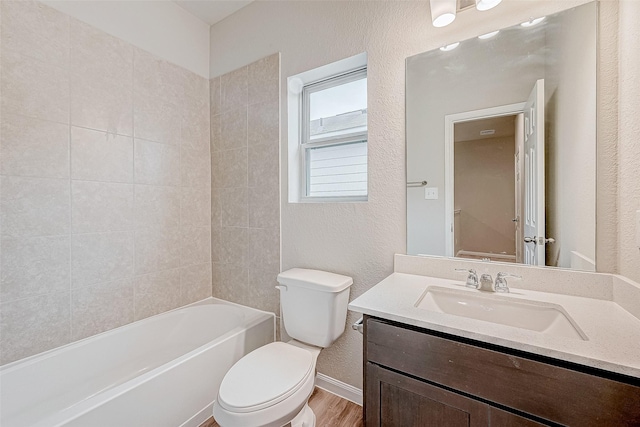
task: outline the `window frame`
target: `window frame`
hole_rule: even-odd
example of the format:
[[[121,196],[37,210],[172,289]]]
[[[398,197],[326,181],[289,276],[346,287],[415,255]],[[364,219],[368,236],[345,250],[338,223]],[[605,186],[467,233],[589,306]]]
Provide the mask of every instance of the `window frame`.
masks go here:
[[[357,131],[338,136],[318,138],[312,141],[310,137],[310,102],[311,94],[362,79],[367,77],[367,65],[312,82],[304,85],[300,94],[299,129],[299,153],[301,177],[300,201],[305,202],[355,202],[368,200],[368,188],[369,180],[368,171],[369,167],[368,154],[368,122],[366,131]],[[309,153],[311,149],[318,148],[351,144],[363,142],[367,144],[367,190],[365,195],[350,196],[310,196],[310,178]]]

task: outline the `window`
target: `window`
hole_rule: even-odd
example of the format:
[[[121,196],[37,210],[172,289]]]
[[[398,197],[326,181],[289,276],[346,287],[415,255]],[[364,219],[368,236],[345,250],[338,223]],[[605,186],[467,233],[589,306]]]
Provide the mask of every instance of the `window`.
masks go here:
[[[324,67],[324,72],[331,72],[330,76],[322,75],[318,69],[296,77],[300,88],[297,95],[293,100],[298,107],[297,113],[290,107],[289,124],[295,118],[295,126],[290,126],[289,139],[290,165],[289,172],[290,202],[315,202],[366,201],[368,192],[367,155],[367,77],[366,62],[354,68],[354,60],[350,57],[344,65],[351,65],[350,69],[342,69],[337,72],[337,63]],[[291,165],[292,161],[297,163],[298,167]],[[290,100],[292,102],[290,82]],[[299,194],[292,193],[292,189]]]

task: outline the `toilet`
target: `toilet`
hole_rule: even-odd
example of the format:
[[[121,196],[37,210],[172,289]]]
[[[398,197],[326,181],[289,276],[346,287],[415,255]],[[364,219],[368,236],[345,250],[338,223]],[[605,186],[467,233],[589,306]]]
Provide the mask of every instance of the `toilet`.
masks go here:
[[[350,277],[322,271],[295,268],[279,274],[277,278],[281,298],[282,319],[286,332],[293,340],[286,342],[275,342],[256,349],[235,363],[226,374],[221,384],[213,412],[216,422],[222,427],[281,427],[289,423],[294,427],[315,427],[315,415],[307,403],[314,388],[316,362],[321,349],[329,346],[344,332],[350,288],[353,282]]]

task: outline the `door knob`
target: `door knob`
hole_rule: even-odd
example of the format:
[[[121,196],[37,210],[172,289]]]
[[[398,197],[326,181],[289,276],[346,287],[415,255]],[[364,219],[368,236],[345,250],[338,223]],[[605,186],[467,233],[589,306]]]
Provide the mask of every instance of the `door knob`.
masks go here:
[[[524,239],[523,239],[525,243],[544,244],[550,244],[555,243],[555,239],[551,238],[538,237],[534,236],[533,238],[529,237],[524,237]]]

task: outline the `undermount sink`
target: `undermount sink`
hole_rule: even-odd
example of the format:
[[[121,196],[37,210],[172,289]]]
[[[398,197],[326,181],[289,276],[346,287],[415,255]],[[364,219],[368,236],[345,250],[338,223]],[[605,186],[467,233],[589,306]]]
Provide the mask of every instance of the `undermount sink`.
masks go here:
[[[525,300],[518,300],[494,294],[484,294],[479,291],[467,291],[451,289],[437,286],[429,286],[415,304],[417,308],[489,322],[533,331],[558,337],[588,340],[586,336],[561,306],[555,304]]]

